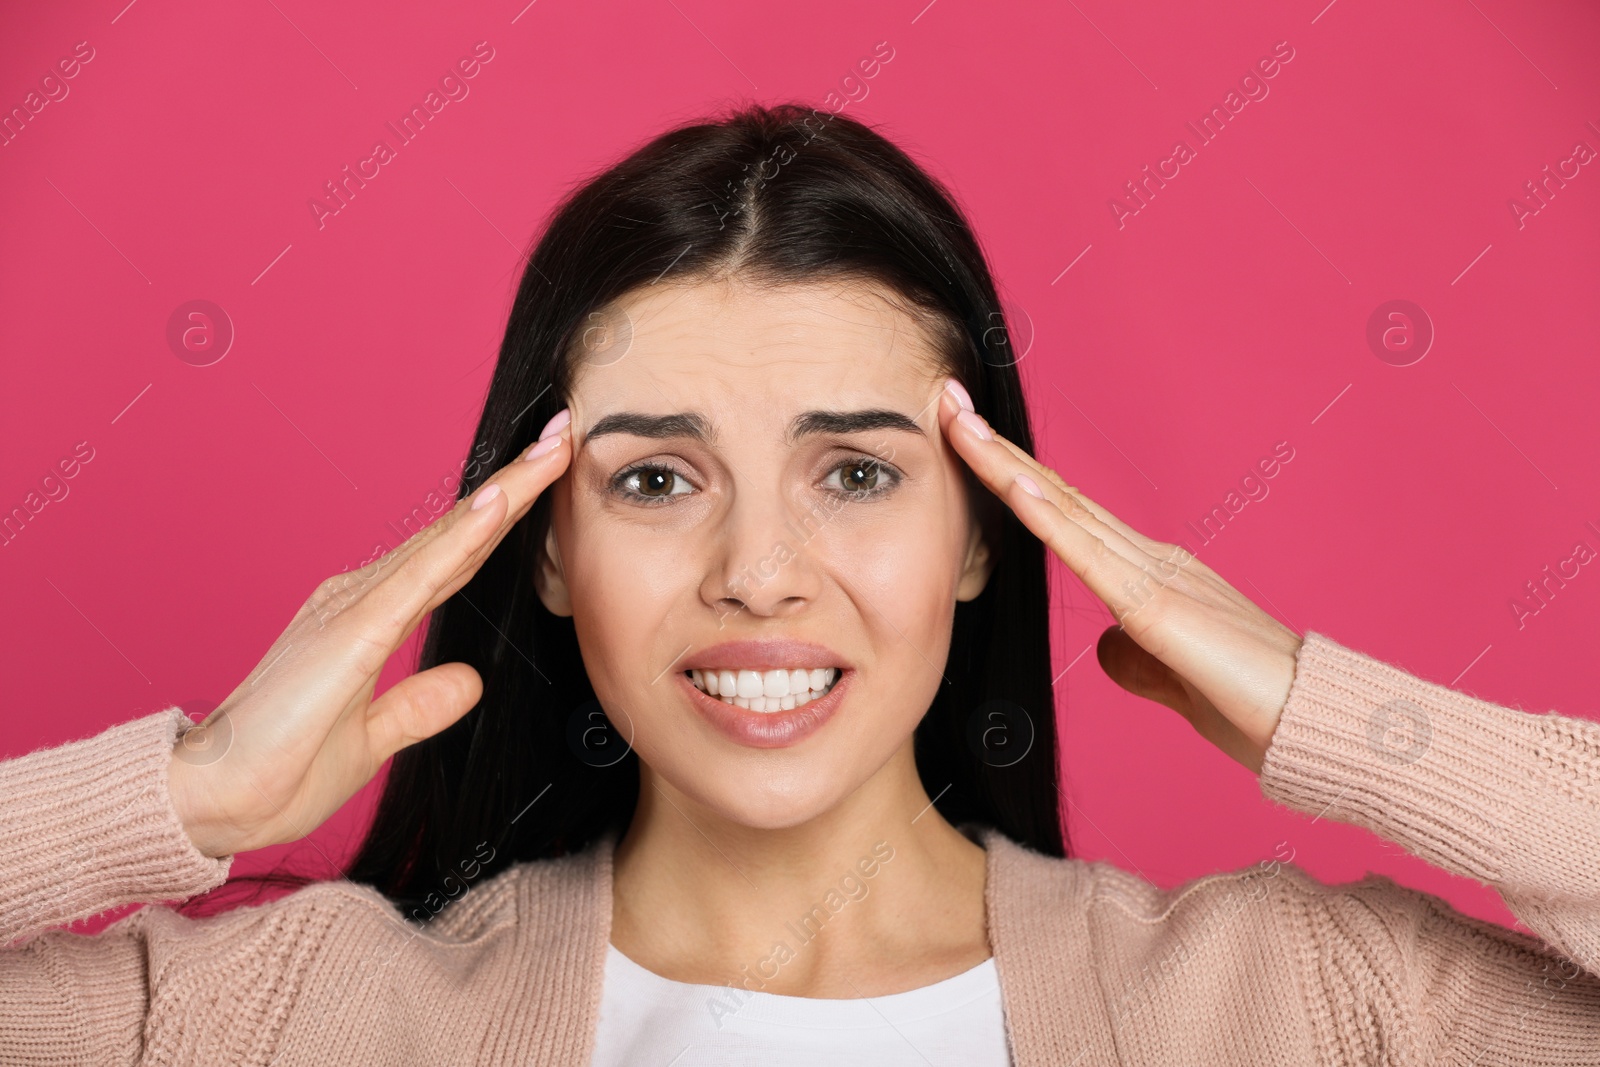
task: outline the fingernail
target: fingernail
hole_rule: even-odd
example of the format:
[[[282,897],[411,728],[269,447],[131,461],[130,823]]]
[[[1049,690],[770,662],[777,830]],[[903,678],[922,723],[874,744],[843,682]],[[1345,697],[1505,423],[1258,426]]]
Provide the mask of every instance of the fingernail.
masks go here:
[[[1043,494],[1037,483],[1028,476],[1024,474],[1019,473],[1015,479],[1025,492],[1037,498],[1043,499]]]
[[[484,506],[500,494],[501,490],[498,484],[492,483],[479,491],[469,509],[474,511]]]
[[[541,441],[557,433],[571,421],[570,408],[564,408],[549,420],[539,435]]]
[[[537,442],[524,457],[524,461],[531,461],[547,454],[560,445],[562,441],[560,434],[556,433]]]
[[[957,417],[957,421],[964,425],[982,440],[993,440],[993,434],[981,418],[971,411],[962,411]]]
[[[972,412],[975,408],[968,392],[954,377],[946,379],[945,389],[951,393],[965,411]]]

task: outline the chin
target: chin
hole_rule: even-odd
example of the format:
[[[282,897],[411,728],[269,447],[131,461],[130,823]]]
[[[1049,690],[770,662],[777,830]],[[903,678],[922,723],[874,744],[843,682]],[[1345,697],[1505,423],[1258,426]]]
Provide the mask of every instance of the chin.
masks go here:
[[[818,775],[811,765],[782,772],[764,762],[730,761],[704,755],[688,759],[687,766],[664,768],[659,764],[651,765],[658,777],[729,823],[757,830],[785,830],[805,824],[836,808],[860,783],[837,779],[826,773]],[[844,759],[819,761],[824,765],[839,769]]]

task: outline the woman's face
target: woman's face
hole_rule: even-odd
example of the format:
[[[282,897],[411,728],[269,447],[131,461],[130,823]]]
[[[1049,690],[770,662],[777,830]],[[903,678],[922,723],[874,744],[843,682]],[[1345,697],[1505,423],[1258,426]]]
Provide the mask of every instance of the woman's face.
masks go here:
[[[575,455],[567,472],[552,488],[552,520],[535,582],[546,608],[573,617],[585,669],[610,720],[655,775],[688,798],[740,825],[769,829],[796,826],[828,810],[872,777],[907,743],[942,682],[955,602],[981,593],[991,565],[967,496],[961,461],[941,436],[937,406],[945,375],[917,322],[863,283],[831,282],[762,289],[737,280],[642,287],[608,310],[627,343],[578,357],[570,397]],[[714,674],[720,695],[702,692]]]

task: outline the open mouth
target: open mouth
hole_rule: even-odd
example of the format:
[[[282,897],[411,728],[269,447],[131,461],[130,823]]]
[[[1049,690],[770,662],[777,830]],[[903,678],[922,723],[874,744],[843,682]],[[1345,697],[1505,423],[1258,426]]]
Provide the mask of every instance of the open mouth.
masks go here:
[[[768,671],[691,669],[685,673],[695,687],[703,692],[724,702],[750,710],[764,713],[794,710],[824,695],[835,685],[842,673],[838,667],[787,670],[777,669]]]

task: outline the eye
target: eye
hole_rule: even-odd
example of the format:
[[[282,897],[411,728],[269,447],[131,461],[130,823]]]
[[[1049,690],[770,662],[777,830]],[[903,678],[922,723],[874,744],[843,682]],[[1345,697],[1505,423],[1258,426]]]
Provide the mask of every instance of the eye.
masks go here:
[[[886,464],[870,457],[860,456],[843,462],[829,472],[829,479],[838,474],[837,484],[829,487],[855,498],[864,498],[880,495],[893,489],[899,483],[901,475]]]
[[[693,487],[684,476],[671,467],[641,464],[626,469],[618,473],[613,482],[614,489],[625,497],[639,501],[656,501],[691,492]]]

